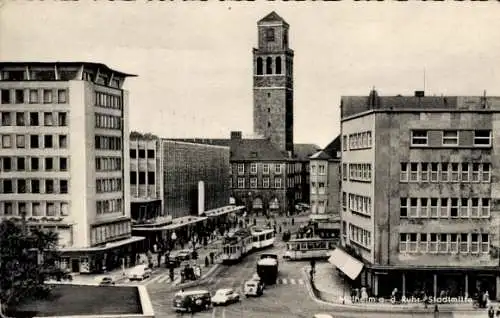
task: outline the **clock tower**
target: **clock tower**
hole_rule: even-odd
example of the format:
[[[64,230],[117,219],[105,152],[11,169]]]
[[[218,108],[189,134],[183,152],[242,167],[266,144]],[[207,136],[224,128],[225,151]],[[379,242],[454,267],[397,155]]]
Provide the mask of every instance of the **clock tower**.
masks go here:
[[[281,151],[293,152],[293,60],[294,52],[289,48],[288,37],[289,25],[277,14],[273,11],[257,23],[258,31],[258,48],[253,48],[253,61],[254,69],[253,78],[254,100],[253,117],[254,133],[269,139]]]

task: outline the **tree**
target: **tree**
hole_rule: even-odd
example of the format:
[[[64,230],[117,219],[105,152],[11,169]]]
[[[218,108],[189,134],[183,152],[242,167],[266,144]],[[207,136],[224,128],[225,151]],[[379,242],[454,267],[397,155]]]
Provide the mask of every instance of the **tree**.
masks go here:
[[[28,233],[24,230],[24,226],[20,226],[10,220],[6,220],[0,223],[0,299],[3,309],[12,308],[22,300],[29,299],[46,298],[50,293],[50,286],[44,283],[49,279],[54,279],[61,280],[65,275],[64,271],[60,269],[57,263],[59,256],[56,249],[58,241],[57,233],[51,232],[43,232],[39,230],[34,230]]]

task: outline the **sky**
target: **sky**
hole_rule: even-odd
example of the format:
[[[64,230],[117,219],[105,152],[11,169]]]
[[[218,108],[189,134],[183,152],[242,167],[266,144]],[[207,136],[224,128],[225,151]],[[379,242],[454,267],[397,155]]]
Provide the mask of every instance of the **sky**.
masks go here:
[[[500,95],[500,8],[496,2],[468,2],[446,1],[441,3],[420,1],[398,2],[393,1],[375,2],[294,2],[258,0],[254,2],[215,1],[103,1],[4,1],[0,9],[0,61],[85,61],[100,62],[121,71],[139,75],[126,81],[125,87],[130,93],[130,129],[169,137],[228,138],[231,131],[242,131],[249,136],[253,129],[252,49],[257,43],[257,21],[274,10],[290,24],[290,46],[294,51],[294,138],[296,143],[314,143],[323,148],[340,133],[339,104],[342,95],[367,95],[374,86],[380,95],[413,95],[415,90],[425,90],[427,95],[484,95]]]

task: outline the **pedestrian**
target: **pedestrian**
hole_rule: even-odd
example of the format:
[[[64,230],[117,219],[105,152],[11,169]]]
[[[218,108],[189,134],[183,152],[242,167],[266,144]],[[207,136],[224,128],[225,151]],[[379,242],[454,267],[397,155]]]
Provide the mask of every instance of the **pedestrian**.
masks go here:
[[[496,316],[497,318],[500,317],[500,305],[499,305],[496,312]]]
[[[483,295],[483,308],[487,308],[489,304],[489,295],[488,291],[484,291],[486,292]]]
[[[439,311],[438,306],[439,305],[435,304],[434,311],[434,318],[438,318],[439,316]]]
[[[488,311],[488,317],[490,318],[494,318],[495,314],[495,312],[493,306],[490,306],[489,310]]]

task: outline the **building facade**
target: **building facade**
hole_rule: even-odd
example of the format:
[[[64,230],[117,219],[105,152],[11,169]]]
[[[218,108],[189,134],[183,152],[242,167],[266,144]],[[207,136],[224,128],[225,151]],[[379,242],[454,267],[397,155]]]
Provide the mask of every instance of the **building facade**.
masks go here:
[[[0,197],[0,216],[4,218],[24,220],[29,228],[35,227],[56,232],[59,236],[59,245],[62,253],[61,266],[75,272],[94,272],[117,267],[134,261],[134,244],[143,238],[131,236],[129,175],[123,169],[129,165],[128,150],[128,93],[122,88],[125,78],[132,75],[113,70],[102,64],[77,62],[56,63],[0,62],[0,106],[1,118],[0,133],[2,140],[0,151],[1,168]]]
[[[416,92],[415,96],[380,97],[374,90],[368,97],[342,97],[341,107],[342,155],[342,245],[365,263],[365,269],[360,277],[361,284],[370,286],[374,295],[387,295],[396,287],[409,297],[417,290],[426,290],[430,296],[468,297],[478,291],[488,291],[491,299],[500,298],[499,253],[499,238],[500,209],[498,203],[500,186],[497,168],[500,164],[499,122],[500,114],[500,98],[467,96],[426,97],[423,92]]]

